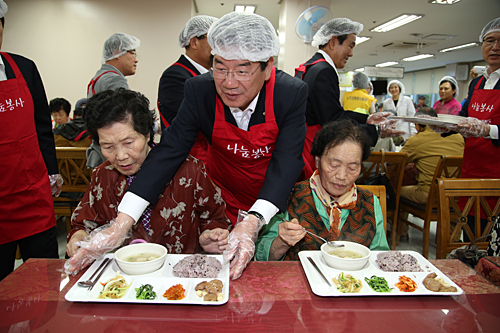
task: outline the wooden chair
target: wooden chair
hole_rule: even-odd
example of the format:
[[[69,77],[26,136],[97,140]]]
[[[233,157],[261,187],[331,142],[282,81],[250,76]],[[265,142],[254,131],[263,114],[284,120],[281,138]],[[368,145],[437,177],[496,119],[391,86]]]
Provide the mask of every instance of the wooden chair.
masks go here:
[[[91,170],[87,169],[86,164],[86,147],[56,147],[56,155],[58,163],[59,172],[63,179],[62,192],[69,193],[81,193],[86,191],[90,182]],[[68,233],[71,229],[71,225],[70,221],[73,211],[77,206],[79,202],[79,199],[73,199],[62,197],[53,197],[55,214],[58,217],[66,216],[66,221]]]
[[[431,221],[437,221],[439,228],[438,203],[438,196],[436,179],[444,177],[445,178],[460,178],[461,174],[463,156],[441,156],[434,173],[426,204],[419,204],[407,199],[403,198],[400,199],[400,206],[399,219],[404,222],[422,232],[423,232],[423,250],[422,255],[428,259],[430,226]],[[423,227],[402,218],[403,212],[407,212],[424,220],[424,224]]]
[[[439,212],[440,220],[438,226],[438,233],[436,259],[444,259],[448,253],[457,248],[470,244],[470,242],[460,242],[459,239],[463,230],[471,240],[490,234],[494,224],[500,213],[500,179],[439,179],[438,184]],[[482,208],[488,222],[484,231],[481,233],[480,213]],[[467,217],[473,210],[475,219],[475,229],[471,230],[467,223]],[[458,197],[465,197],[467,200],[463,210],[458,206]],[[490,207],[485,197],[495,197],[496,201],[495,207]],[[477,242],[476,244],[481,249],[487,249],[489,242]],[[452,223],[453,215],[457,217],[454,219],[457,223],[452,227]]]
[[[400,201],[400,193],[407,157],[407,153],[395,152],[387,152],[383,151],[377,152],[372,152],[367,160],[362,164],[362,168],[360,176],[356,182],[356,184],[361,184],[369,178],[375,175],[386,172],[387,175],[392,175],[390,178],[391,183],[396,195],[396,205],[394,210],[387,210],[387,218],[392,218],[392,221],[398,221],[398,217]],[[394,250],[396,245],[396,233],[397,223],[392,222],[392,236],[390,244],[392,250]]]
[[[385,186],[379,185],[358,185],[358,188],[364,189],[369,191],[379,198],[380,203],[382,210],[384,222],[384,229],[387,235],[387,211],[386,194],[386,190]]]

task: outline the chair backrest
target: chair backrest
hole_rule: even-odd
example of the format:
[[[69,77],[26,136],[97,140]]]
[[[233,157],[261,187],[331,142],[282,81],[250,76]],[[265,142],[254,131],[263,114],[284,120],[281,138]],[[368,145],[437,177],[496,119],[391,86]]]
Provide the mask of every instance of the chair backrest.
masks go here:
[[[463,156],[441,156],[441,157],[435,170],[429,191],[429,194],[427,204],[427,210],[431,209],[430,211],[431,213],[433,208],[437,215],[438,198],[438,194],[437,179],[442,178],[460,178],[462,169]]]
[[[62,177],[64,182],[62,188],[62,192],[85,192],[90,182],[91,170],[87,169],[86,164],[86,147],[56,147],[56,155],[58,163],[59,172]]]
[[[381,185],[357,185],[358,187],[359,188],[367,190],[371,192],[376,196],[379,198],[380,203],[382,210],[384,222],[384,229],[387,234],[387,211],[386,194],[386,190],[385,186]]]
[[[442,259],[452,250],[468,244],[467,242],[459,242],[460,235],[464,230],[471,240],[473,240],[490,233],[495,222],[500,212],[500,179],[438,179],[438,185],[439,211],[440,221],[438,228],[437,252],[436,255],[437,259]],[[474,231],[470,229],[467,223],[467,216],[474,211],[475,221],[475,226]],[[481,208],[488,222],[485,229],[481,231],[481,225],[480,220],[481,212]],[[458,205],[458,197],[463,197],[467,199],[465,205]],[[486,249],[489,243],[485,242],[478,242],[477,245],[481,248]],[[451,220],[455,214],[457,222],[452,225]]]

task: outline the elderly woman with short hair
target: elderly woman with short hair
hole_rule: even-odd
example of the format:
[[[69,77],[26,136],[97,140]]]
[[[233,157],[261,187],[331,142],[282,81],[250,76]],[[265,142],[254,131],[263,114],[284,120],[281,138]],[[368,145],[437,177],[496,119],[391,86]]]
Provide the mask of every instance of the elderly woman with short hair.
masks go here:
[[[313,143],[311,154],[314,156],[317,169],[310,179],[297,183],[292,192],[287,212],[274,219],[264,230],[257,242],[256,260],[298,260],[298,252],[305,250],[318,250],[322,242],[304,232],[303,228],[329,240],[346,240],[362,244],[373,250],[389,250],[383,223],[383,215],[378,198],[368,191],[357,188],[355,182],[360,173],[362,163],[370,154],[370,140],[361,128],[347,119],[326,124],[318,133]]]

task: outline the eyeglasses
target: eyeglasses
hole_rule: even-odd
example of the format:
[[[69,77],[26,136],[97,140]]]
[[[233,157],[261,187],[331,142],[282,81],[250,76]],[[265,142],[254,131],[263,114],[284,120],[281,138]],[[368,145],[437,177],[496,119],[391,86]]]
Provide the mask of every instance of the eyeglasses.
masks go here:
[[[488,47],[492,47],[495,43],[498,43],[500,47],[500,39],[488,38],[484,40],[483,39],[483,44]]]
[[[223,80],[227,78],[228,74],[232,74],[234,79],[239,80],[237,81],[243,82],[250,81],[252,75],[258,70],[260,66],[259,66],[252,72],[248,71],[238,70],[229,71],[225,69],[213,68],[210,69],[210,72],[213,78],[216,79]]]
[[[137,52],[134,50],[130,50],[126,52],[129,53],[133,55],[136,60],[137,56]]]

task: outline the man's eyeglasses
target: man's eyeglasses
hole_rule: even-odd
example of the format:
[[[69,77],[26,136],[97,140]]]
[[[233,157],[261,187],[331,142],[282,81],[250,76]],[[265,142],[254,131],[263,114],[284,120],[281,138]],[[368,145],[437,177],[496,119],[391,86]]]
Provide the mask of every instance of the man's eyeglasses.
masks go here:
[[[128,50],[130,51],[126,51],[134,56],[134,58],[137,58],[137,52],[134,50]]]
[[[500,39],[488,38],[484,40],[483,39],[483,44],[488,47],[492,47],[496,42],[499,44],[500,47]]]
[[[260,67],[259,65],[253,72],[248,71],[238,70],[229,71],[225,69],[215,68],[211,68],[210,71],[211,74],[214,79],[218,79],[222,80],[226,79],[229,74],[232,74],[234,79],[235,79],[241,82],[250,81],[251,77]]]

